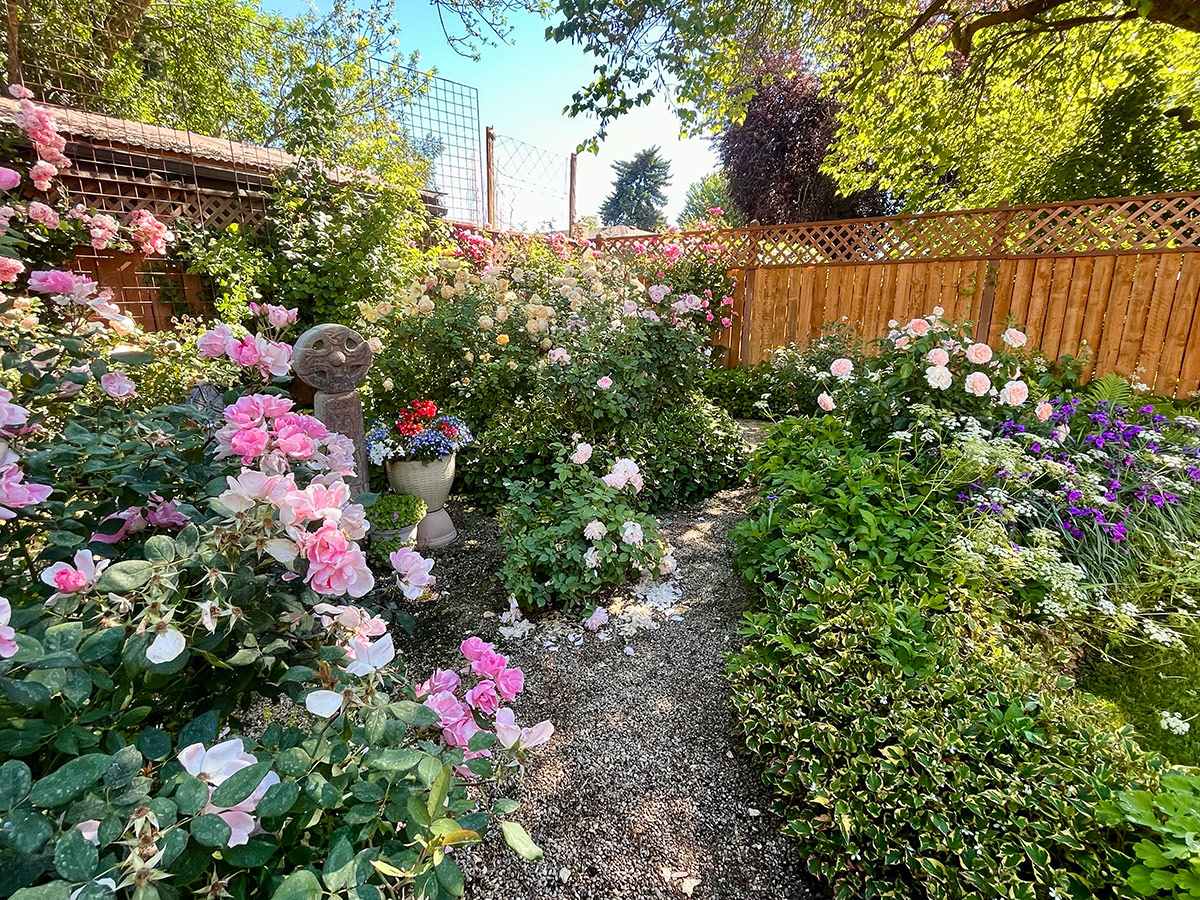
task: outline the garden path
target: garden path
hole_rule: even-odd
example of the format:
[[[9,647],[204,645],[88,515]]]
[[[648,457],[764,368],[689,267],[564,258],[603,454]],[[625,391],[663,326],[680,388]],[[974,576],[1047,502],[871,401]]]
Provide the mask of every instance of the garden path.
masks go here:
[[[807,898],[817,894],[793,843],[779,834],[781,821],[767,810],[769,800],[755,766],[740,753],[723,673],[723,656],[736,646],[744,593],[730,566],[729,528],[742,517],[751,492],[741,486],[663,518],[662,527],[677,550],[679,598],[654,629],[626,637],[609,628],[606,642],[578,627],[578,618],[543,616],[530,636],[509,640],[498,635],[496,614],[506,608],[502,590],[489,578],[501,562],[493,519],[464,509],[454,513],[465,539],[457,546],[436,552],[439,599],[415,609],[415,634],[400,641],[416,675],[454,662],[459,640],[478,632],[526,672],[526,690],[514,706],[519,722],[551,719],[557,727],[553,740],[538,750],[529,775],[513,796],[523,804],[516,817],[546,853],[543,862],[524,862],[506,850],[498,836],[457,855],[467,874],[469,900],[582,900],[586,898],[729,900]]]

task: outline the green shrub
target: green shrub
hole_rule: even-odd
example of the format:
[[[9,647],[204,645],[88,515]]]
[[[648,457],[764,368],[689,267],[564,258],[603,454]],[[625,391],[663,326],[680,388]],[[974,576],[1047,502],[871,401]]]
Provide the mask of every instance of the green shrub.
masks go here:
[[[669,547],[659,537],[656,519],[636,509],[638,469],[628,458],[617,461],[608,477],[620,476],[611,486],[589,468],[591,448],[584,444],[571,451],[561,444],[554,447],[557,458],[551,479],[508,483],[508,500],[500,512],[501,544],[506,554],[500,575],[507,591],[525,608],[580,607],[605,586],[622,584],[655,570],[668,574],[676,567]],[[573,452],[580,463],[566,457]]]
[[[703,371],[698,380],[698,387],[708,400],[726,411],[735,418],[752,419],[765,418],[776,409],[771,402],[775,384],[772,367],[768,361],[752,367],[738,366],[730,368],[715,366]]]
[[[367,510],[367,519],[371,526],[369,534],[368,553],[379,565],[387,565],[391,554],[402,547],[415,545],[415,534],[403,541],[395,532],[419,524],[427,513],[427,504],[420,498],[412,495],[391,493],[381,495]],[[394,535],[385,537],[390,531]]]
[[[1145,790],[1121,792],[1112,806],[1112,819],[1133,826],[1142,838],[1133,846],[1134,860],[1128,871],[1127,886],[1136,896],[1179,899],[1200,897],[1200,846],[1196,837],[1200,830],[1200,774],[1195,771],[1173,770],[1161,778],[1161,791],[1153,793]]]
[[[869,451],[842,422],[827,418],[784,420],[751,463],[764,497],[736,530],[738,568],[755,586],[761,607],[746,617],[747,646],[729,660],[733,699],[748,747],[764,769],[812,871],[831,882],[837,897],[1120,897],[1123,834],[1101,818],[1102,805],[1128,784],[1153,778],[1130,729],[1114,721],[1105,706],[1073,688],[1066,674],[1073,646],[1054,631],[1008,621],[985,587],[951,564],[948,550],[958,532],[955,499],[938,455]]]

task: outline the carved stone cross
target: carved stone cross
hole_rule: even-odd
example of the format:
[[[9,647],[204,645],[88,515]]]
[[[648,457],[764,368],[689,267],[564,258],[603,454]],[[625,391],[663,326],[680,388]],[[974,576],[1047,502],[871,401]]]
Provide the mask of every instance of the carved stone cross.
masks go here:
[[[293,347],[293,369],[298,378],[315,389],[314,413],[330,430],[343,434],[355,443],[355,476],[347,481],[356,494],[368,491],[368,475],[364,425],[361,402],[356,389],[365,379],[373,357],[371,348],[358,332],[344,325],[322,324],[309,329],[298,338]]]

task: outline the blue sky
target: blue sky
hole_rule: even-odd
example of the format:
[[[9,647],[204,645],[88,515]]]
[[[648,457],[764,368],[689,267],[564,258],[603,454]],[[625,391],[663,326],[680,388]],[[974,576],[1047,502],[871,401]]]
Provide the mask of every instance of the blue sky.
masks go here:
[[[562,112],[573,92],[591,79],[592,59],[576,46],[545,41],[545,21],[533,13],[513,14],[511,44],[482,48],[479,62],[461,57],[447,46],[433,6],[408,0],[402,5],[404,18],[400,39],[404,51],[419,50],[423,66],[435,67],[439,75],[479,88],[481,126],[494,125],[497,133],[566,155],[596,130],[594,120],[568,119]],[[577,215],[595,214],[612,186],[611,164],[653,144],[661,145],[664,156],[670,160],[673,179],[668,192],[667,218],[673,224],[682,208],[687,185],[717,168],[716,157],[705,139],[679,140],[677,118],[665,103],[657,99],[651,106],[636,110],[612,125],[598,155],[579,153],[577,177]],[[263,7],[293,14],[307,10],[306,0],[262,0]]]

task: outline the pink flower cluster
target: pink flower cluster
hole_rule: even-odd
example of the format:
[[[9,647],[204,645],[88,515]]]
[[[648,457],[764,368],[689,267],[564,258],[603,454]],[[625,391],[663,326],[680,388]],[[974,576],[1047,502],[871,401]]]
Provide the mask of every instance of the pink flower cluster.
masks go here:
[[[266,474],[282,474],[289,471],[294,463],[300,463],[341,476],[350,475],[354,470],[354,447],[352,441],[340,434],[331,432],[314,416],[292,412],[293,400],[263,393],[242,397],[224,409],[225,423],[215,434],[219,447],[217,458],[238,456],[246,467],[255,464]]]
[[[291,372],[292,347],[284,342],[269,340],[261,335],[247,335],[238,339],[228,324],[222,324],[205,332],[197,341],[198,348],[204,357],[214,359],[226,356],[236,364],[245,368],[256,368],[265,381],[269,376],[282,377]]]
[[[71,167],[71,162],[64,154],[66,144],[65,140],[58,132],[57,120],[50,110],[37,106],[31,101],[32,93],[20,85],[10,85],[9,90],[10,95],[19,100],[18,110],[14,117],[14,122],[29,138],[33,144],[40,160],[54,169],[53,175],[57,175],[58,171]]]
[[[298,308],[287,309],[283,306],[265,303],[261,304],[251,301],[249,308],[252,315],[263,320],[272,327],[278,329],[284,329],[296,323],[298,316]]]
[[[147,210],[141,209],[133,212],[130,216],[128,223],[133,232],[132,237],[134,242],[144,253],[151,254],[165,255],[167,244],[173,241],[175,236],[164,223]]]
[[[62,270],[35,270],[29,274],[28,286],[29,292],[49,295],[52,302],[59,306],[75,306],[88,315],[96,315],[118,334],[129,334],[136,330],[136,323],[113,302],[109,290],[100,291],[96,282],[84,275]]]
[[[510,668],[506,656],[495,652],[494,645],[472,636],[461,643],[460,651],[468,663],[461,671],[474,677],[475,683],[467,688],[458,672],[440,669],[415,689],[417,699],[424,698],[424,705],[438,715],[442,737],[447,746],[464,749],[464,760],[491,755],[489,750],[470,751],[468,747],[471,738],[482,732],[494,731],[499,745],[507,750],[526,750],[546,742],[553,733],[553,725],[548,720],[530,728],[517,728],[512,710],[501,705],[515,699],[524,687],[524,674],[519,668]]]
[[[634,460],[627,458],[618,458],[614,463],[611,471],[602,478],[605,484],[618,491],[628,486],[632,487],[635,493],[639,492],[645,484],[637,464]]]
[[[191,521],[180,512],[178,501],[172,500],[164,500],[158,493],[150,493],[147,504],[142,506],[131,506],[105,517],[101,522],[120,521],[120,526],[116,531],[107,533],[97,532],[91,536],[90,542],[107,544],[111,545],[119,542],[129,535],[142,532],[148,527],[154,527],[177,531],[187,526]]]
[[[393,568],[397,572],[399,584],[405,597],[409,599],[417,599],[423,595],[427,588],[433,587],[436,583],[436,578],[430,574],[434,564],[434,560],[422,557],[417,551],[407,547],[403,547],[389,555],[389,559]]]
[[[106,248],[120,229],[120,225],[114,217],[103,213],[91,215],[82,204],[78,204],[69,212],[68,216],[81,222],[89,229],[90,246],[94,249],[100,250]]]

